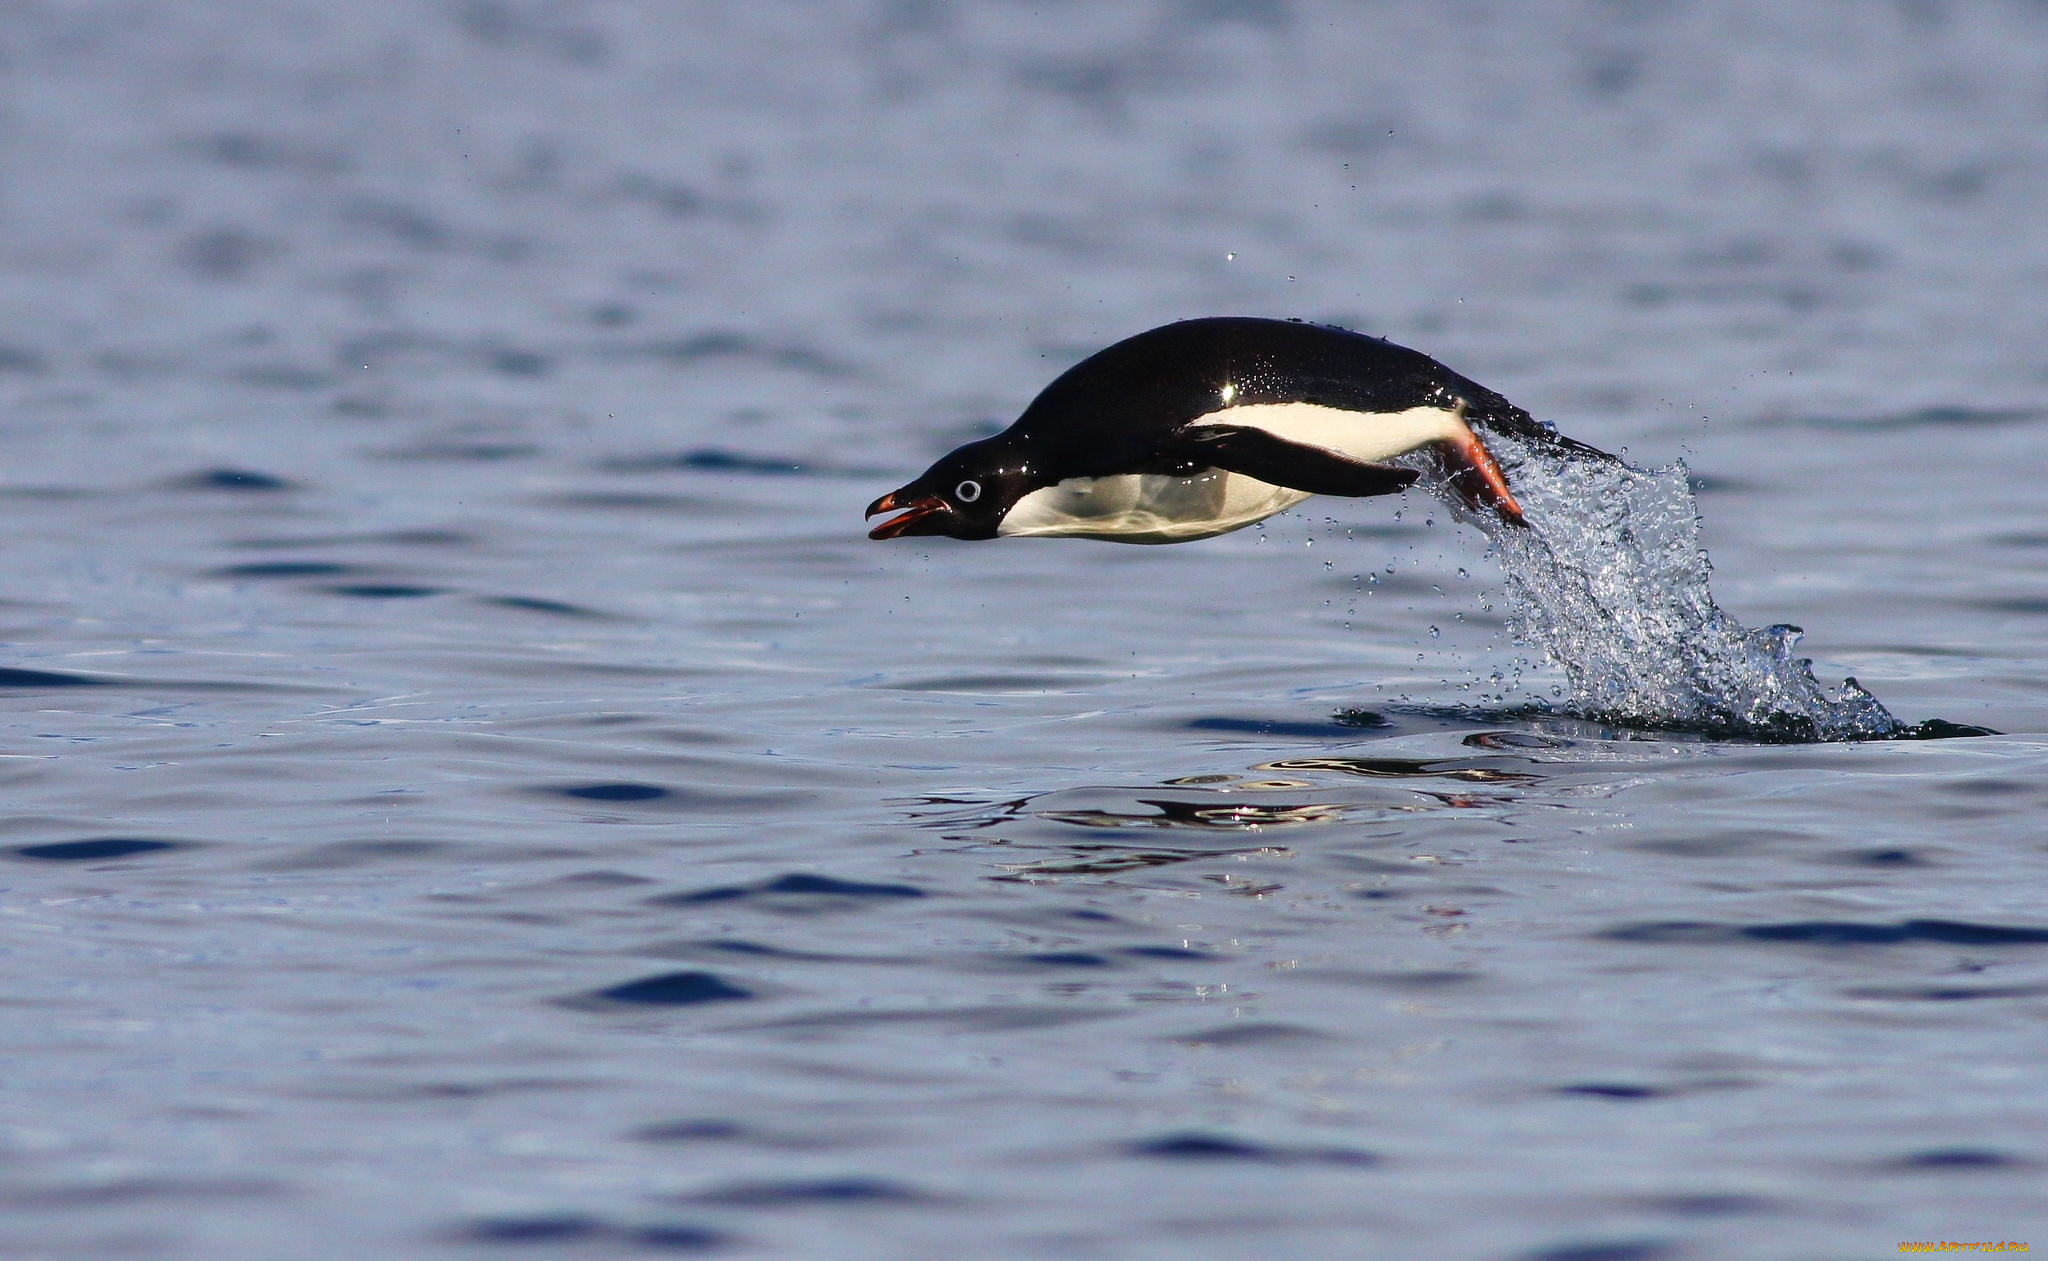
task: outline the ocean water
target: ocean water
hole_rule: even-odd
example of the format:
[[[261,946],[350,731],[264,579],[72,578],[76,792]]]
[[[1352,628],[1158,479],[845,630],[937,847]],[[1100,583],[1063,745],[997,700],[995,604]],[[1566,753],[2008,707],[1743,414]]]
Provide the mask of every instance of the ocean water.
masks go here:
[[[141,1259],[706,1255],[857,1258],[1471,1257],[1557,1261],[1872,1256],[1918,1240],[2027,1240],[2043,1232],[2048,991],[2048,540],[2039,475],[2048,429],[2048,11],[2036,4],[973,3],[27,3],[0,4],[0,642],[1,1255]],[[1006,424],[1054,373],[1109,341],[1172,318],[1228,312],[1332,320],[1426,350],[1576,436],[1664,474],[1642,488],[1710,557],[1713,600],[1744,627],[1796,625],[1829,693],[1851,675],[1902,725],[1942,720],[2004,735],[1781,744],[1661,728],[1640,709],[1586,702],[1622,665],[1560,669],[1515,601],[1530,564],[1426,496],[1310,503],[1255,530],[1179,547],[865,540],[861,507],[954,444]]]

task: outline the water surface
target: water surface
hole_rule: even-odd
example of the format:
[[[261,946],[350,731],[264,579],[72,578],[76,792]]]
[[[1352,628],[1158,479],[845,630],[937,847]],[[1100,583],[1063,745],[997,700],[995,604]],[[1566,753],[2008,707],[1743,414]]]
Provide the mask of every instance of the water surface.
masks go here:
[[[819,1257],[1864,1257],[1912,1239],[2027,1239],[2040,1211],[2045,1079],[2048,536],[2037,509],[2044,422],[2042,15],[2018,4],[1784,15],[1775,6],[1542,6],[1526,11],[1286,4],[674,6],[37,6],[5,15],[5,189],[0,480],[6,1015],[0,1019],[0,1251],[24,1257],[707,1255]],[[1006,422],[1067,363],[1151,323],[1223,311],[1333,319],[1425,349],[1587,441],[1694,474],[1717,601],[1746,625],[1799,624],[1820,679],[1858,678],[1904,724],[1937,718],[2013,733],[1980,739],[1771,745],[1529,713],[1570,681],[1511,635],[1489,542],[1426,497],[1310,505],[1265,527],[1186,547],[866,542],[860,508],[957,441]]]

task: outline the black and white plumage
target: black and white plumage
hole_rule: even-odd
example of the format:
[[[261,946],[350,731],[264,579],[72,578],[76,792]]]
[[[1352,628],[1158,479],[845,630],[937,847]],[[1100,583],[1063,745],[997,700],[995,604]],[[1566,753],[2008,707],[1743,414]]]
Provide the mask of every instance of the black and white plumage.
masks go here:
[[[970,540],[1018,536],[1074,536],[1140,543],[1167,543],[1209,537],[1252,524],[1317,494],[1358,497],[1395,493],[1418,479],[1418,470],[1384,462],[1423,448],[1435,454],[1451,492],[1515,525],[1524,524],[1519,506],[1479,435],[1486,431],[1586,450],[1492,392],[1417,351],[1342,329],[1287,320],[1218,316],[1165,325],[1116,343],[1076,365],[1051,383],[1004,433],[957,448],[915,480],[871,504],[867,514],[900,512],[870,532],[874,539],[935,534]]]

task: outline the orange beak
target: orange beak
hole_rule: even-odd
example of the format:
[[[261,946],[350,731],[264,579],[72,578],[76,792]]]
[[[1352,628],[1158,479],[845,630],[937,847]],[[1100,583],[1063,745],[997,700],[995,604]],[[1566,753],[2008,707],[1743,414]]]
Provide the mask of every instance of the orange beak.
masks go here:
[[[898,492],[890,492],[871,504],[864,515],[870,518],[877,514],[901,511],[902,515],[889,519],[873,529],[868,536],[873,540],[888,540],[902,536],[920,521],[936,513],[948,510],[944,501],[934,496],[928,496],[905,502],[898,502]]]

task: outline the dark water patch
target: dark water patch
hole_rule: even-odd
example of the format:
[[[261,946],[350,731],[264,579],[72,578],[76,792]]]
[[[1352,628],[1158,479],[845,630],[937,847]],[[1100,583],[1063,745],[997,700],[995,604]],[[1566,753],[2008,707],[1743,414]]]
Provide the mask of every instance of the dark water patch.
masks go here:
[[[1675,1249],[1667,1243],[1651,1240],[1613,1240],[1562,1244],[1527,1254],[1526,1261],[1660,1261],[1675,1254]]]
[[[538,1247],[589,1244],[625,1244],[638,1251],[707,1252],[723,1249],[735,1243],[731,1236],[708,1227],[683,1223],[620,1225],[580,1213],[526,1216],[500,1216],[475,1219],[448,1232],[445,1237],[452,1242],[489,1246]]]
[[[1774,1212],[1780,1207],[1777,1202],[1758,1196],[1735,1193],[1686,1193],[1642,1197],[1636,1202],[1653,1211],[1681,1217],[1710,1218],[1757,1215]]]
[[[619,803],[649,801],[673,796],[672,790],[658,786],[626,782],[615,782],[565,787],[546,790],[557,795],[577,799]]]
[[[739,901],[765,901],[783,910],[809,910],[854,903],[924,898],[925,890],[909,885],[850,881],[809,873],[792,873],[759,884],[720,886],[648,899],[650,905],[677,907]]]
[[[401,584],[381,584],[369,583],[328,585],[316,588],[324,593],[352,598],[375,600],[397,600],[425,598],[447,593],[441,588]]]
[[[1740,718],[1726,714],[1700,716],[1686,723],[1645,722],[1626,712],[1587,709],[1569,716],[1536,706],[1522,709],[1487,713],[1465,711],[1469,718],[1495,721],[1510,718],[1537,720],[1575,717],[1589,727],[1589,738],[1610,740],[1639,739],[1767,745],[1786,745],[1936,740],[2000,735],[2004,733],[1985,727],[1937,719],[1866,730],[1828,730],[1807,715],[1779,712]],[[1843,684],[1845,698],[1869,698],[1853,677]]]
[[[399,447],[378,449],[370,453],[377,459],[394,462],[421,463],[494,463],[533,457],[543,453],[546,448],[530,443],[487,443],[432,442]]]
[[[269,493],[289,491],[297,488],[294,482],[265,473],[228,467],[220,467],[189,474],[170,483],[173,488],[182,490]]]
[[[286,245],[274,238],[233,224],[221,224],[185,236],[179,241],[173,257],[180,266],[201,279],[218,283],[232,283],[249,279],[265,265],[283,253]]]
[[[526,378],[538,378],[548,376],[554,368],[550,357],[540,352],[512,347],[495,347],[485,350],[485,363],[489,370],[501,375]],[[490,459],[507,458],[502,456],[489,455],[480,458]],[[536,449],[524,449],[518,454],[526,454]]]
[[[1922,942],[1989,947],[2048,943],[2048,928],[1979,924],[1960,921],[1917,919],[1897,924],[1864,923],[1849,921],[1804,921],[1778,924],[1732,925],[1698,921],[1665,921],[1626,926],[1598,934],[1608,940],[1658,944],[1712,944],[1745,940],[1825,946],[1889,945]]]
[[[289,693],[322,692],[328,689],[310,685],[241,681],[190,679],[141,678],[130,676],[86,676],[0,668],[0,690],[36,691],[87,686],[118,688],[127,694],[167,691],[213,693]]]
[[[1699,744],[1719,739],[1737,743],[1797,743],[1802,741],[1773,739],[1766,733],[1749,732],[1710,723],[1661,725],[1603,711],[1568,711],[1541,703],[1501,707],[1478,707],[1470,705],[1420,704],[1396,706],[1400,713],[1463,726],[1521,722],[1537,727],[1534,738],[1564,741],[1557,745],[1532,745],[1527,747],[1571,747],[1580,742],[1650,741]],[[1503,739],[1499,747],[1515,747]],[[1474,747],[1492,747],[1483,743]]]
[[[1939,719],[1928,719],[1919,723],[1910,725],[1876,738],[1886,740],[1921,741],[1996,736],[2004,733],[1990,728],[1976,725],[1957,723]]]
[[[110,837],[16,847],[11,852],[19,857],[43,861],[76,862],[115,859],[148,853],[190,848],[189,843],[139,838]]]
[[[1771,488],[1765,483],[1754,480],[1718,475],[1708,475],[1690,474],[1687,479],[1688,489],[1696,495],[1705,494],[1753,493]]]
[[[460,1241],[484,1244],[554,1244],[592,1241],[605,1237],[610,1233],[606,1225],[597,1218],[579,1215],[549,1215],[485,1218],[469,1223],[456,1233]]]
[[[1268,1047],[1329,1041],[1333,1035],[1302,1026],[1276,1022],[1243,1021],[1230,1023],[1213,1029],[1172,1036],[1166,1040],[1193,1047],[1206,1046],[1227,1047]]]
[[[2018,614],[2036,616],[2048,613],[2048,598],[2038,597],[2012,597],[2008,598],[1974,599],[1957,602],[1964,607],[1989,612]]]
[[[1741,936],[1762,942],[1806,942],[1823,946],[1887,946],[1896,942],[1941,942],[1947,946],[2039,946],[2048,940],[2048,927],[2027,927],[1997,923],[1969,923],[1960,919],[1908,919],[1903,923],[1842,923],[1838,921],[1805,921],[1801,923],[1763,923],[1739,929]]]
[[[0,667],[0,690],[42,690],[59,688],[106,686],[117,681],[109,678],[97,678],[65,673]]]
[[[700,448],[680,453],[617,458],[603,462],[601,467],[614,472],[646,472],[674,470],[771,476],[794,476],[815,475],[822,470],[794,458],[747,454],[720,449]]]
[[[1067,875],[1097,876],[1245,854],[1285,854],[1287,850],[1269,846],[1244,849],[1195,849],[1133,848],[1117,845],[1066,845],[1074,857],[1001,864],[1006,875],[989,878],[998,881],[1027,882],[1034,878]],[[1091,814],[1080,826],[1097,826]],[[1157,816],[1137,816],[1156,822]]]
[[[202,160],[237,170],[287,169],[308,174],[338,174],[348,171],[354,164],[343,150],[249,131],[231,130],[184,141],[177,147]]]
[[[332,576],[363,572],[360,567],[337,562],[311,561],[285,561],[228,566],[210,571],[210,576],[231,579],[263,579]]]
[[[1644,1085],[1624,1083],[1592,1082],[1588,1083],[1577,1083],[1556,1088],[1556,1093],[1570,1095],[1621,1100],[1641,1100],[1673,1097],[1676,1092]]]
[[[2018,795],[2030,795],[2040,790],[2039,781],[1991,776],[1967,776],[1942,785],[1940,790],[1948,794],[1967,797],[2002,797]]]
[[[425,1100],[463,1100],[496,1098],[508,1096],[594,1089],[603,1087],[606,1083],[594,1079],[514,1077],[477,1081],[440,1081],[395,1085],[381,1080],[366,1086],[361,1095],[342,1095],[384,1101],[404,1099]]]
[[[1892,1171],[1911,1172],[1957,1172],[2009,1170],[2031,1167],[2034,1161],[1988,1148],[1957,1148],[1932,1149],[1910,1154],[1885,1163],[1880,1168]]]
[[[1189,730],[1226,732],[1265,736],[1298,737],[1312,739],[1343,739],[1352,736],[1361,725],[1337,721],[1319,723],[1313,722],[1213,717],[1194,720],[1186,724]],[[1377,725],[1388,725],[1382,720]]]
[[[1013,963],[1032,968],[1067,969],[1087,969],[1108,968],[1116,966],[1114,961],[1105,955],[1083,951],[1048,951],[1025,954],[993,956],[1000,962]]]
[[[707,1252],[727,1248],[734,1243],[732,1236],[712,1228],[689,1224],[655,1224],[624,1228],[619,1232],[622,1239],[642,1249],[681,1252]]]
[[[343,394],[333,399],[328,406],[332,414],[345,417],[367,419],[387,419],[394,413],[390,403],[382,399],[355,395]]]
[[[2006,986],[1933,986],[1857,987],[1842,991],[1847,997],[1886,1001],[1957,1002],[1991,999],[2038,996],[2048,992],[2048,985],[2010,985]]]
[[[1247,1163],[1277,1165],[1327,1165],[1354,1168],[1368,1168],[1382,1163],[1382,1158],[1373,1153],[1355,1149],[1312,1146],[1285,1146],[1256,1143],[1206,1132],[1182,1132],[1131,1143],[1125,1149],[1130,1155],[1153,1159],[1201,1163]]]
[[[612,57],[612,40],[603,28],[574,20],[563,12],[549,8],[531,9],[511,4],[475,2],[453,8],[446,15],[467,36],[487,48],[502,50],[519,49],[587,70],[604,65]]]
[[[607,1003],[655,1006],[686,1006],[753,999],[753,992],[731,984],[712,973],[697,971],[684,971],[659,974],[596,991],[585,997]]]
[[[2040,419],[2046,413],[2035,407],[1983,407],[1956,405],[1935,405],[1898,412],[1864,416],[1808,417],[1796,422],[1812,428],[1842,431],[1878,432],[1923,429],[1984,428],[2023,424]]]
[[[814,1205],[907,1205],[932,1203],[936,1197],[902,1183],[867,1177],[846,1177],[812,1180],[767,1180],[735,1183],[690,1197],[695,1202],[735,1207],[764,1208],[800,1207]]]
[[[750,1131],[738,1122],[722,1119],[685,1119],[653,1124],[633,1131],[630,1137],[636,1141],[654,1143],[682,1143],[742,1139],[750,1136]]]
[[[1910,868],[1929,867],[1934,865],[1911,850],[1892,848],[1850,851],[1841,860],[1854,865],[1882,868]]]
[[[1472,984],[1486,979],[1484,973],[1443,969],[1374,970],[1349,975],[1360,982],[1378,987],[1411,990],[1440,990]],[[1312,975],[1328,978],[1332,973],[1318,969]]]
[[[1214,959],[1220,957],[1214,953],[1184,946],[1138,946],[1120,949],[1119,953],[1136,958],[1164,959],[1194,961]]]
[[[428,211],[407,203],[375,197],[358,197],[342,208],[341,217],[344,222],[381,235],[397,243],[425,252],[443,250],[455,244],[457,234],[448,224]]]
[[[1392,720],[1375,711],[1354,708],[1339,711],[1332,715],[1332,722],[1345,728],[1366,730],[1390,727],[1394,725]]]
[[[566,875],[549,881],[542,887],[555,888],[576,888],[611,889],[637,887],[657,883],[652,878],[610,870],[594,870]]]
[[[487,597],[481,599],[480,603],[526,612],[538,613],[554,616],[590,620],[613,620],[613,615],[596,610],[564,602],[534,597]]]
[[[31,376],[41,375],[47,369],[47,360],[38,353],[20,346],[0,345],[0,373],[13,373]]]
[[[1537,781],[1542,777],[1532,773],[1480,767],[1457,767],[1438,762],[1425,762],[1400,759],[1339,757],[1314,757],[1276,760],[1262,764],[1255,769],[1282,771],[1331,771],[1371,778],[1442,778],[1477,783],[1523,783]]]
[[[847,1008],[804,1014],[764,1022],[756,1028],[783,1030],[820,1037],[886,1026],[930,1026],[951,1033],[1005,1033],[1056,1028],[1060,1026],[1114,1019],[1121,1013],[1113,1010],[1080,1008],[1072,1006],[1034,1006],[1017,1003],[907,1009]]]
[[[663,957],[681,957],[709,952],[710,953],[795,962],[855,962],[854,957],[788,949],[740,939],[721,938],[673,943],[641,950],[636,953],[657,955]],[[861,958],[859,962],[874,962],[872,958]]]
[[[1152,808],[1156,813],[1096,809],[1041,811],[1038,818],[1090,829],[1177,828],[1211,831],[1240,831],[1336,822],[1357,806],[1315,803],[1289,804],[1139,799],[1135,804]]]

